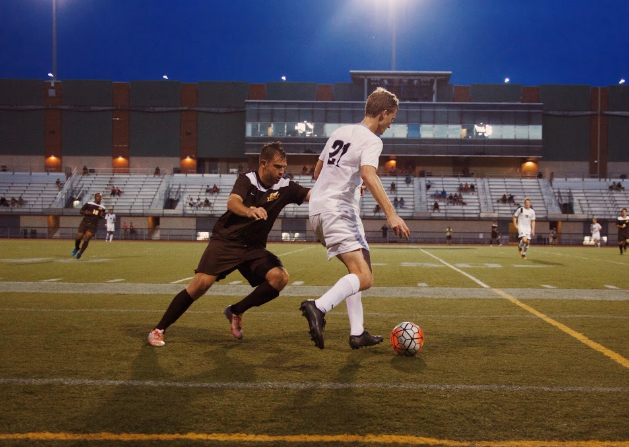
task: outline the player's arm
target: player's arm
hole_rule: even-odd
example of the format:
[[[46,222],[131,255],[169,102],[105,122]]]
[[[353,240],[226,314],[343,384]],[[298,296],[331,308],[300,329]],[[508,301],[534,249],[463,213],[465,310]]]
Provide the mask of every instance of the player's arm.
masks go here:
[[[535,233],[535,222],[536,222],[534,218],[531,222],[531,235],[532,237]]]
[[[512,219],[513,223],[513,225],[517,227],[517,218],[515,214]]]
[[[323,167],[323,161],[319,159],[317,162],[313,176],[315,180],[317,180],[320,174]]]
[[[311,195],[312,189],[309,189],[309,190],[304,200],[305,202],[309,202],[310,197]]]
[[[257,220],[266,220],[268,216],[266,210],[260,207],[256,208],[250,208],[243,204],[243,199],[240,195],[231,193],[228,198],[227,205],[227,209],[237,215],[243,217],[251,218]]]
[[[410,231],[403,219],[398,216],[393,207],[376,172],[376,167],[369,165],[363,165],[361,168],[361,176],[364,184],[369,190],[384,213],[387,219],[389,225],[397,236],[409,239]]]

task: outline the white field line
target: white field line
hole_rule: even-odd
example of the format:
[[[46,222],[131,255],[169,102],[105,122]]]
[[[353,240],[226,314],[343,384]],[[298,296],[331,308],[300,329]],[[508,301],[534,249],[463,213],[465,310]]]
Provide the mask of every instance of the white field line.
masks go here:
[[[115,279],[106,281],[108,283],[113,283],[122,282],[126,280],[124,279]]]
[[[546,285],[542,284],[541,286],[545,288],[552,289],[556,289],[556,287],[551,285]]]
[[[418,283],[417,286],[420,287],[428,287],[427,283]]]
[[[233,281],[228,284],[230,285],[235,285],[240,284],[243,282],[240,280],[235,280],[237,281]]]
[[[295,286],[299,286],[304,284],[304,281],[294,281],[291,285]]]
[[[308,250],[313,248],[317,245],[313,245],[302,249],[296,250],[290,252],[284,253],[277,255],[279,257],[299,252],[306,250]]]
[[[42,280],[39,282],[55,282],[60,281],[63,279],[61,278],[53,278],[51,279]]]
[[[489,289],[491,287],[477,279],[471,275],[457,268],[436,256],[428,252],[424,249],[421,249],[422,252],[430,256],[443,264],[460,273],[467,277],[481,286],[481,287]]]
[[[14,378],[0,378],[0,385],[35,386],[77,386],[100,387],[106,386],[123,387],[180,388],[231,389],[229,390],[248,389],[283,389],[292,390],[315,389],[386,389],[451,391],[506,392],[559,392],[582,393],[629,393],[629,387],[605,387],[543,386],[527,386],[490,384],[486,385],[445,384],[405,383],[351,383],[321,382],[187,382],[161,381],[121,380],[100,380],[60,378],[36,379]]]
[[[603,286],[609,289],[619,289],[618,287],[611,285],[605,285]]]
[[[176,284],[187,281],[193,279],[193,277],[189,277],[187,278],[186,278],[179,280],[171,282],[170,284]]]

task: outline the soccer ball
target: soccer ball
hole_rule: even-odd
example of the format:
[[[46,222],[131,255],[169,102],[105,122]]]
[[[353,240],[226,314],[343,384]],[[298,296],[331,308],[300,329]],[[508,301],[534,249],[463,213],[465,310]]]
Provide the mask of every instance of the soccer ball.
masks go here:
[[[411,322],[403,322],[393,328],[390,337],[392,346],[396,353],[407,356],[413,356],[422,349],[424,342],[424,334],[421,328],[417,325]]]

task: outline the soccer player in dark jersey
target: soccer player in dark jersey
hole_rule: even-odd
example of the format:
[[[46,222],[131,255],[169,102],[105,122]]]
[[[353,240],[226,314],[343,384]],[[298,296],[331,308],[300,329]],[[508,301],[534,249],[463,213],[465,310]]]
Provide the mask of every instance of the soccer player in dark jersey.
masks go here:
[[[106,209],[101,203],[101,199],[102,197],[100,193],[96,193],[93,202],[88,202],[81,208],[80,212],[84,217],[80,224],[75,242],[75,247],[71,254],[72,256],[76,255],[77,259],[81,258],[87,247],[91,238],[96,234],[98,228],[99,220],[105,216]],[[81,240],[83,240],[83,243],[81,247]]]
[[[616,226],[618,229],[618,238],[620,254],[622,255],[627,249],[627,245],[629,242],[629,218],[627,215],[627,209],[623,208],[621,211],[621,215],[617,218]]]
[[[289,203],[300,204],[310,199],[310,190],[282,177],[288,161],[279,141],[265,144],[261,151],[258,170],[245,173],[239,175],[228,199],[227,206],[228,211],[219,218],[213,229],[210,241],[201,259],[190,285],[175,296],[159,323],[148,335],[148,342],[154,346],[164,346],[164,331],[178,319],[190,306],[193,302],[205,294],[212,285],[237,269],[255,289],[241,301],[226,308],[224,313],[230,323],[232,333],[238,340],[243,338],[241,323],[242,314],[252,307],[260,306],[276,298],[287,284],[289,276],[278,257],[266,249],[267,237],[282,209]]]
[[[494,242],[498,244],[500,247],[499,238],[500,234],[499,233],[498,225],[497,221],[493,221],[491,228],[491,236],[489,244],[492,247]]]

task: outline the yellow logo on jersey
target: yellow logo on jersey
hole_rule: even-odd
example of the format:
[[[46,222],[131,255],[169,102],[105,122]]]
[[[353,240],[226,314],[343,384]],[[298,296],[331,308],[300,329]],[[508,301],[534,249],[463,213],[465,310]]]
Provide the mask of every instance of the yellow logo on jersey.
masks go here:
[[[267,199],[268,202],[276,200],[279,196],[279,191],[271,194],[270,194],[268,198]]]

